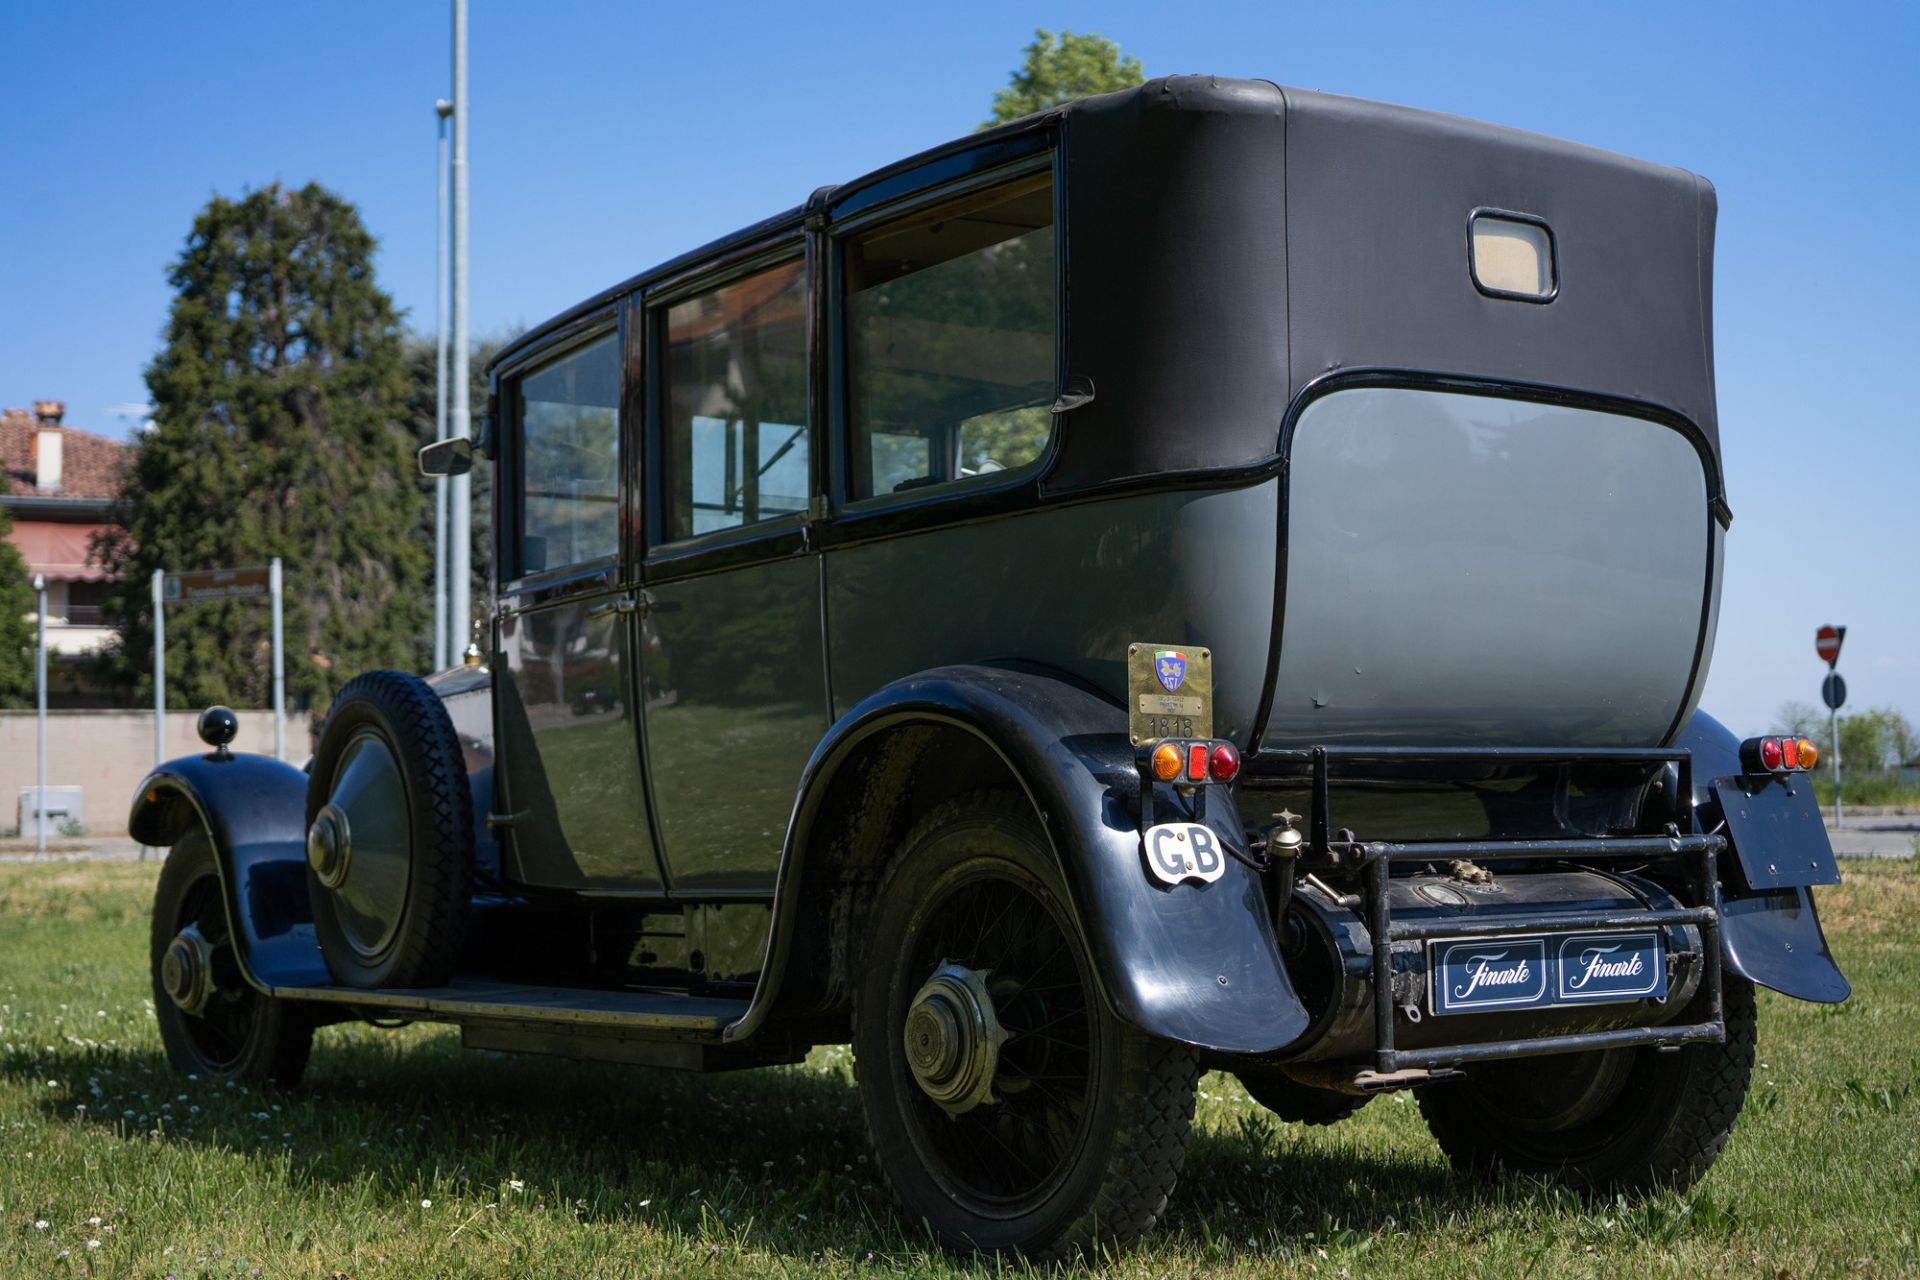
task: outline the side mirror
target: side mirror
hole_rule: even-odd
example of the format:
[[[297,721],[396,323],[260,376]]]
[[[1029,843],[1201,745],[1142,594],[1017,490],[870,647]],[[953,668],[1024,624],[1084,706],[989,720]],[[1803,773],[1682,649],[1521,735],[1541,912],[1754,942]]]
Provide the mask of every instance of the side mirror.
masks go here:
[[[437,441],[420,449],[417,456],[420,472],[427,476],[454,476],[466,474],[472,470],[474,451],[473,441],[465,437],[452,437]]]

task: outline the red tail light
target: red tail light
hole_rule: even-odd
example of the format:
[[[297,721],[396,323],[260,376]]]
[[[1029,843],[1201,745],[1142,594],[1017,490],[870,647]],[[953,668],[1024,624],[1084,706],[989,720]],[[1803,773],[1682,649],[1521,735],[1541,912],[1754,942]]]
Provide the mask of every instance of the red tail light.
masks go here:
[[[1194,781],[1205,781],[1208,776],[1208,749],[1206,743],[1193,743],[1188,746],[1187,777]]]
[[[1811,740],[1798,737],[1769,736],[1745,740],[1740,746],[1740,756],[1743,769],[1749,774],[1768,773],[1805,772],[1812,769],[1819,758],[1819,751]]]
[[[1214,745],[1209,756],[1209,770],[1214,782],[1231,782],[1237,775],[1240,768],[1240,758],[1232,743],[1220,742]]]

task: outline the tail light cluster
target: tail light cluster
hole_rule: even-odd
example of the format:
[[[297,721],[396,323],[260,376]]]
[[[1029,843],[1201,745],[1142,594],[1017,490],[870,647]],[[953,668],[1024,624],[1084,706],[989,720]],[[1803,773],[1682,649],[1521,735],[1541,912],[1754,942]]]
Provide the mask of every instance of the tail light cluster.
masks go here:
[[[1750,773],[1780,773],[1808,771],[1817,763],[1819,752],[1814,743],[1806,738],[1768,736],[1750,739],[1742,743],[1740,751],[1743,768]]]
[[[1242,765],[1237,750],[1230,742],[1211,740],[1167,739],[1156,744],[1149,754],[1152,776],[1160,781],[1180,784],[1227,783],[1236,778]]]

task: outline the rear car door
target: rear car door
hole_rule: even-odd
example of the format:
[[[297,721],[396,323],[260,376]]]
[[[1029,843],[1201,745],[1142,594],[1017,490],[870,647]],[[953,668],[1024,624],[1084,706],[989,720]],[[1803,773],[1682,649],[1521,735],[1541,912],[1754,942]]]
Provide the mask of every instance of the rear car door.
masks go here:
[[[807,518],[818,477],[811,419],[808,265],[798,227],[649,297],[645,311],[649,337],[650,549],[644,571],[648,590],[644,610],[646,751],[664,863],[675,893],[694,897],[759,896],[770,892],[802,768],[827,727],[819,558],[809,547]]]

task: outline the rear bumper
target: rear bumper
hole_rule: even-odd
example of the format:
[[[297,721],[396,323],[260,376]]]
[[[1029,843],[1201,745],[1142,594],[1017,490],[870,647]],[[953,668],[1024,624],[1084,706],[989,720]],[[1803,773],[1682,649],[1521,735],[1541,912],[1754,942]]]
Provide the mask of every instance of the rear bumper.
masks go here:
[[[1304,884],[1296,902],[1343,955],[1311,1029],[1282,1058],[1346,1063],[1383,1073],[1444,1069],[1478,1061],[1637,1046],[1671,1047],[1724,1040],[1723,974],[1729,972],[1798,994],[1846,989],[1825,948],[1805,887],[1775,888],[1771,906],[1756,906],[1744,866],[1760,857],[1780,873],[1781,851],[1741,848],[1742,831],[1710,815],[1714,829],[1702,832],[1694,819],[1691,754],[1684,750],[1473,750],[1326,747],[1297,752],[1264,752],[1249,763],[1242,810],[1280,809],[1261,801],[1303,798],[1310,828],[1297,861],[1280,878]],[[1575,935],[1660,937],[1674,984],[1657,999],[1622,1000],[1592,1007],[1493,1011],[1436,1019],[1429,973],[1436,947],[1451,940],[1550,939]],[[1465,909],[1452,914],[1424,909],[1409,890],[1459,860],[1471,861],[1511,886],[1580,880],[1617,886],[1617,893],[1521,893],[1499,910]],[[1463,795],[1483,809],[1475,835],[1463,831]],[[1801,952],[1772,936],[1784,927],[1803,933]],[[1820,851],[1800,850],[1796,862],[1821,873]],[[1429,824],[1446,838],[1420,838],[1409,832]],[[1317,988],[1310,976],[1295,974],[1303,994]],[[1808,976],[1815,969],[1832,974],[1824,986]],[[1736,779],[1716,784],[1731,796]],[[1369,826],[1392,834],[1369,839]]]

